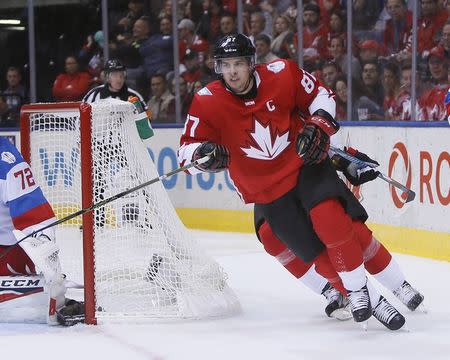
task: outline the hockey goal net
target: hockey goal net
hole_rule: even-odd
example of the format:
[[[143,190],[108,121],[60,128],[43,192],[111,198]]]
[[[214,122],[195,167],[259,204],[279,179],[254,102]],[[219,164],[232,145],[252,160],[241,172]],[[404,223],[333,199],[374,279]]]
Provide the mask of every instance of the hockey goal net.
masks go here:
[[[158,182],[57,227],[57,240],[59,244],[62,269],[71,280],[84,281],[87,323],[135,319],[180,318],[200,318],[229,315],[239,310],[239,303],[226,282],[226,275],[221,267],[204,252],[179,219],[162,184]],[[23,156],[31,165],[36,180],[54,209],[58,219],[158,176],[146,146],[140,138],[135,123],[137,114],[132,104],[116,100],[103,100],[92,104],[76,103],[34,104],[23,106],[21,116],[21,143]]]

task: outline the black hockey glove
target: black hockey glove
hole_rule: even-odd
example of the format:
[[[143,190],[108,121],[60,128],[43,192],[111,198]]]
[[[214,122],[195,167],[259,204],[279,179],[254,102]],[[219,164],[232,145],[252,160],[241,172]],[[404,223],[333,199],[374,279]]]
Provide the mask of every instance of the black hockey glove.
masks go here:
[[[363,166],[359,165],[348,160],[342,157],[337,154],[334,154],[332,160],[334,165],[336,166],[337,170],[342,171],[345,176],[349,181],[352,185],[357,186],[373,180],[377,178],[380,172],[369,166]],[[379,166],[378,162],[372,159],[367,155],[352,148],[344,148],[345,151],[351,155],[365,162],[373,164]]]
[[[302,132],[298,135],[296,144],[297,148],[297,152],[306,165],[317,164],[324,160],[327,156],[330,145],[330,136],[336,133],[339,129],[339,125],[330,114],[323,110],[319,110],[306,120],[306,124]]]
[[[200,170],[208,172],[219,172],[226,169],[229,164],[230,158],[228,149],[223,145],[216,144],[212,142],[204,142],[194,151],[192,160],[194,161],[204,157],[210,154],[210,159],[204,163],[196,165],[195,167]]]

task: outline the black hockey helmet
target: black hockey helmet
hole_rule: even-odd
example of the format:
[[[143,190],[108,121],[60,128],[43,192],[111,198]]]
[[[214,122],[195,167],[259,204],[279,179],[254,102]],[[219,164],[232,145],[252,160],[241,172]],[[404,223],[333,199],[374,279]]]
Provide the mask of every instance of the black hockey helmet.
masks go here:
[[[224,36],[217,43],[214,52],[214,58],[215,60],[223,58],[240,57],[255,56],[255,48],[251,41],[248,37],[243,34],[238,33]]]
[[[243,34],[238,33],[236,34],[230,34],[225,36],[218,40],[213,55],[215,63],[215,72],[221,75],[221,59],[227,58],[244,57],[249,58],[249,64],[253,67],[255,63],[255,54],[256,50],[254,46],[249,38]]]
[[[126,67],[117,59],[109,59],[105,64],[104,69],[105,75],[115,71],[126,71]]]

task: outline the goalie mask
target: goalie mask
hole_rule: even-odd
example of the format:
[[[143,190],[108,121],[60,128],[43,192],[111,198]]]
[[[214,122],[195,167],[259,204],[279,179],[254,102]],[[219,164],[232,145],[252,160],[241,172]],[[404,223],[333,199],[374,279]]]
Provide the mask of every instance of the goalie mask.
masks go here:
[[[216,73],[221,75],[227,69],[223,67],[223,59],[230,58],[245,58],[252,71],[255,64],[255,48],[250,39],[246,36],[242,34],[232,34],[225,36],[219,40],[214,51],[214,68]]]

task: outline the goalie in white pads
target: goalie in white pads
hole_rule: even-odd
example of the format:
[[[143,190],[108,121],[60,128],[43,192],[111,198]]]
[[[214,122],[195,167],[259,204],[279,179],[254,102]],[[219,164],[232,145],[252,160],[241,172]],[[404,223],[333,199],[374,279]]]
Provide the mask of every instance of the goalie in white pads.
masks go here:
[[[9,142],[5,137],[0,137],[0,291],[0,322],[27,322],[69,325],[84,321],[84,307],[83,303],[65,298],[66,289],[65,284],[65,277],[61,272],[58,254],[59,250],[55,240],[55,233],[52,227],[37,233],[14,246],[17,241],[55,221],[54,212],[44,196],[41,189],[35,182],[30,168],[14,145]]]

